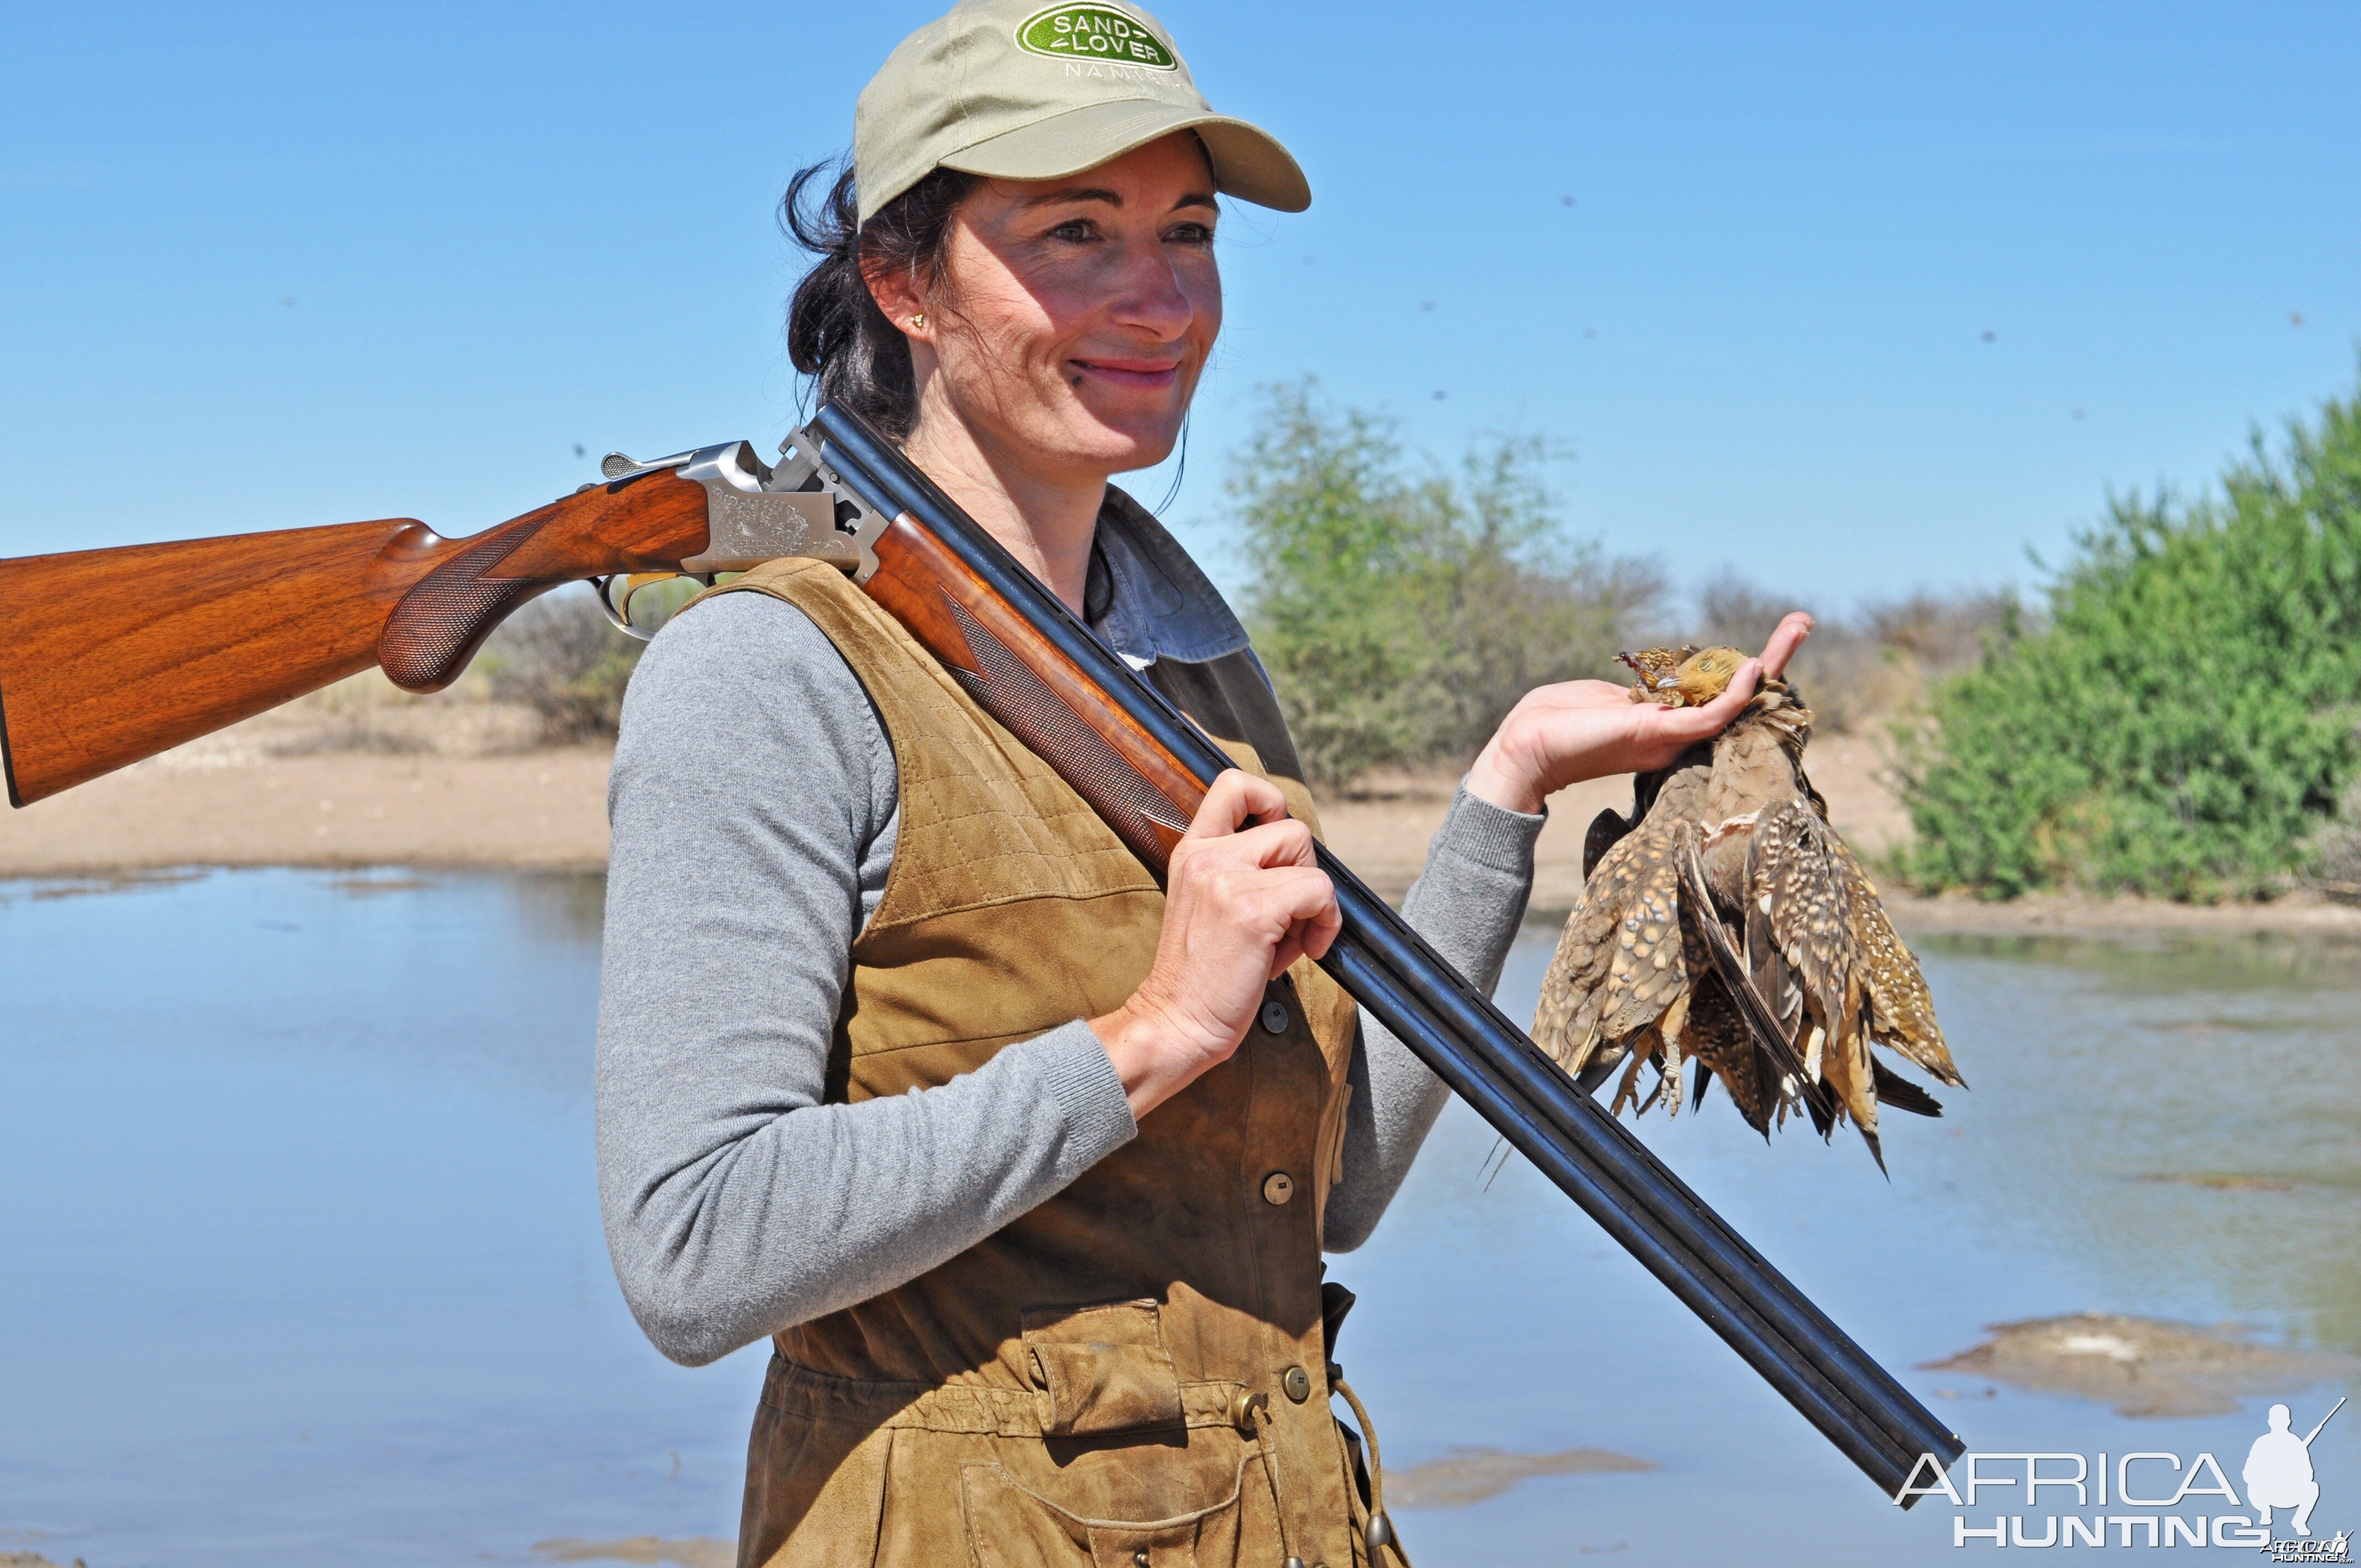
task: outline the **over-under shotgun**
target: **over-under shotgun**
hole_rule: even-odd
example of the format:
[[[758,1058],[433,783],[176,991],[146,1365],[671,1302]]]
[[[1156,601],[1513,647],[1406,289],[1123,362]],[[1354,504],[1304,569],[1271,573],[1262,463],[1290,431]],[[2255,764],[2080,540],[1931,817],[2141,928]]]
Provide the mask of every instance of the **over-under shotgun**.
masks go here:
[[[860,417],[829,405],[787,441],[774,469],[741,442],[642,463],[609,456],[605,481],[469,539],[445,540],[408,519],[0,561],[0,750],[11,800],[21,806],[377,664],[399,685],[422,693],[448,685],[502,618],[544,591],[584,578],[621,621],[642,577],[664,573],[705,576],[798,554],[835,561],[939,659],[983,707],[1071,784],[1142,860],[1159,872],[1227,757]],[[1965,1445],[1539,1050],[1516,1025],[1323,847],[1318,861],[1335,883],[1345,926],[1323,965],[1502,1135],[1691,1308],[1891,1497],[1927,1453],[1948,1466]]]

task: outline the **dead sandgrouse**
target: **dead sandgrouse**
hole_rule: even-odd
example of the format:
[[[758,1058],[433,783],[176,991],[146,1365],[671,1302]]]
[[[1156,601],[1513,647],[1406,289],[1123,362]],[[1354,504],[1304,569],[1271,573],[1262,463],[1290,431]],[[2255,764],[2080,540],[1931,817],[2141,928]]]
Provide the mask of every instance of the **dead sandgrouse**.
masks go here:
[[[1764,1133],[1799,1106],[1825,1136],[1849,1117],[1882,1166],[1879,1103],[1923,1115],[1940,1114],[1938,1101],[1870,1055],[1872,1044],[1889,1048],[1945,1084],[1962,1088],[1916,958],[1893,929],[1872,880],[1829,824],[1825,804],[1802,770],[1812,717],[1788,685],[1766,679],[1735,721],[1659,772],[1638,775],[1631,816],[1603,810],[1586,837],[1584,896],[1567,924],[1542,987],[1533,1036],[1588,1091],[1623,1066],[1612,1109],[1646,1109],[1660,1097],[1677,1114],[1685,1065],[1696,1062],[1693,1106],[1717,1079],[1750,1124]],[[1735,649],[1682,649],[1621,656],[1640,675],[1631,700],[1701,706],[1721,694],[1744,660]],[[1644,1101],[1638,1094],[1644,1066],[1659,1074]]]

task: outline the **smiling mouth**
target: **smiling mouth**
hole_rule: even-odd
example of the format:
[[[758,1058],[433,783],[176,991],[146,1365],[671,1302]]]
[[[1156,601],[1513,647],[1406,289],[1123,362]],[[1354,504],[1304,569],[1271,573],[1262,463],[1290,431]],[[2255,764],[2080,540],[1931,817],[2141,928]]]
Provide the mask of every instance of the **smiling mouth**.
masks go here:
[[[1076,358],[1068,363],[1083,373],[1120,386],[1159,389],[1170,387],[1177,380],[1180,366],[1180,359],[1100,361]]]

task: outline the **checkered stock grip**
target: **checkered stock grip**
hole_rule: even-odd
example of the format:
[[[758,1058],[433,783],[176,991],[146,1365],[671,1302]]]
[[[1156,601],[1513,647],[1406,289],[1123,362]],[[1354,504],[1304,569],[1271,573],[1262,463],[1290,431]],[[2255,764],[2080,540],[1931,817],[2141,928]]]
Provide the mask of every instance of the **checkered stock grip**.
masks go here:
[[[975,701],[1073,787],[1144,862],[1160,873],[1204,795],[1199,781],[1015,609],[1004,602],[951,552],[906,515],[888,527],[873,547],[880,566],[864,588],[939,660]]]
[[[492,630],[529,600],[566,582],[621,572],[675,570],[683,558],[705,547],[708,535],[704,487],[659,471],[586,487],[570,496],[465,540],[445,541],[421,531],[424,544],[413,547],[418,575],[389,613],[377,643],[379,663],[393,683],[414,693],[439,691],[458,677]]]
[[[381,668],[395,685],[417,694],[442,690],[461,674],[485,639],[507,617],[529,600],[559,585],[557,581],[491,576],[500,562],[546,522],[536,516],[492,530],[429,570],[395,605],[380,634],[378,652]]]

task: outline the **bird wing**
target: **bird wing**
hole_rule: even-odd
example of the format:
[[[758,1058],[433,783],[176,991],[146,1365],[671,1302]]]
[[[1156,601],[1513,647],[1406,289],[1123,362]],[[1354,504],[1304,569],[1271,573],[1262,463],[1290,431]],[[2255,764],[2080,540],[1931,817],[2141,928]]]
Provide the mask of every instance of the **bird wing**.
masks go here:
[[[1764,1074],[1765,1057],[1756,1048],[1752,1035],[1718,972],[1713,971],[1700,935],[1687,959],[1695,976],[1678,1031],[1683,1052],[1697,1058],[1711,1079],[1719,1079],[1747,1124],[1767,1135],[1776,1089]],[[1675,1032],[1669,1009],[1664,1029],[1669,1046]],[[1696,1092],[1700,1102],[1708,1076],[1701,1076]]]
[[[1582,901],[1569,919],[1542,983],[1532,1037],[1570,1072],[1581,1074],[1602,1044],[1617,1044],[1657,1020],[1687,982],[1677,931],[1676,874],[1667,825],[1642,823],[1607,849],[1586,882]]]
[[[1890,1047],[1948,1085],[1965,1086],[1947,1047],[1919,963],[1891,925],[1873,883],[1850,850],[1830,833],[1832,857],[1846,888],[1853,941],[1865,968],[1872,1014],[1871,1025],[1878,1042]]]
[[[1812,1079],[1772,1011],[1750,981],[1742,961],[1713,906],[1698,847],[1698,835],[1692,825],[1679,845],[1679,858],[1693,927],[1754,1043],[1784,1078],[1793,1079],[1801,1096],[1818,1112],[1825,1111],[1824,1091]]]
[[[1961,1082],[1944,1043],[1917,961],[1894,931],[1872,883],[1850,850],[1814,807],[1800,798],[1763,814],[1757,825],[1750,902],[1765,916],[1773,942],[1796,971],[1810,1000],[1807,1059],[1834,1091],[1877,1155],[1877,1108],[1881,1097],[1914,1113],[1939,1114],[1939,1102],[1870,1059],[1871,1044],[1885,1045],[1949,1084]]]
[[[1782,1032],[1791,1042],[1798,1037],[1803,1010],[1803,993],[1795,970],[1773,934],[1770,918],[1771,899],[1764,868],[1773,863],[1784,846],[1776,842],[1766,845],[1760,832],[1749,833],[1742,892],[1745,968],[1780,1025]]]
[[[1843,1010],[1848,950],[1852,941],[1852,903],[1828,853],[1828,836],[1804,800],[1795,798],[1763,811],[1753,830],[1754,883],[1748,900],[1766,917],[1771,937],[1807,996],[1823,1029],[1830,1030]]]
[[[1601,861],[1602,872],[1616,855],[1625,856],[1618,876],[1619,889],[1628,888],[1613,934],[1614,946],[1598,1009],[1601,1034],[1618,1040],[1654,1023],[1689,982],[1679,934],[1678,845],[1696,837],[1694,825],[1677,821],[1660,828],[1644,822]]]
[[[1883,1169],[1879,1140],[1878,1105],[1871,1060],[1865,989],[1848,973],[1839,1011],[1833,1015],[1828,1039],[1825,1043],[1820,1065],[1823,1077],[1854,1123]]]
[[[1872,1057],[1872,1069],[1874,1091],[1880,1104],[1922,1116],[1939,1117],[1942,1113],[1942,1103],[1916,1084],[1886,1068],[1882,1061]]]

